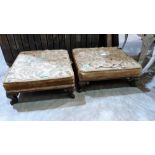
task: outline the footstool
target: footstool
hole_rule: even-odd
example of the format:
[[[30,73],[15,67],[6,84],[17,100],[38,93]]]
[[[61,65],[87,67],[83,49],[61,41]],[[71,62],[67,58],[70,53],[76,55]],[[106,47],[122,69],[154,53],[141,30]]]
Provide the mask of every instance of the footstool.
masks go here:
[[[85,48],[73,49],[72,53],[77,72],[79,84],[80,89],[91,81],[105,80],[126,78],[130,80],[131,81],[135,81],[140,77],[141,71],[141,65],[137,63],[134,59],[130,57],[121,50],[116,47],[108,47],[106,48],[102,47],[100,48]]]
[[[11,98],[11,102],[12,104],[18,102],[18,94],[22,92],[40,91],[44,90],[59,89],[63,89],[68,92],[71,97],[74,98],[74,94],[73,93],[75,84],[74,81],[74,75],[69,56],[67,51],[65,50],[45,50],[43,51],[29,51],[21,52],[16,59],[14,63],[8,72],[5,79],[3,83],[6,93],[9,98]]]

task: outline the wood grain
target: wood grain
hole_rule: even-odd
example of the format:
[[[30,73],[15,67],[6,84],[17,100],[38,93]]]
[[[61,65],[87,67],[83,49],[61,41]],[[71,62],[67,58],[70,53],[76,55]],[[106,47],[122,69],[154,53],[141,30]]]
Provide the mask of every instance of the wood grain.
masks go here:
[[[48,49],[53,49],[54,48],[53,43],[53,35],[51,34],[47,34],[47,41]]]
[[[43,50],[44,50],[48,49],[47,42],[46,34],[40,34],[42,46]]]
[[[87,34],[87,47],[90,48],[91,46],[91,34]]]
[[[65,49],[65,35],[64,34],[60,34],[58,35],[59,41],[59,49]]]
[[[14,38],[16,45],[17,51],[19,52],[24,51],[24,50],[21,37],[20,34],[14,34]],[[19,53],[18,52],[18,54],[19,54]]]
[[[21,35],[20,34],[22,43],[23,47],[24,52],[25,51],[29,51],[30,49],[29,43],[28,39],[27,34],[22,34]]]
[[[65,49],[68,49],[69,53],[71,50],[71,46],[70,35],[69,34],[65,34],[64,38],[65,36],[64,40],[65,39],[64,43],[65,41]]]
[[[34,34],[34,38],[37,51],[38,50],[42,50],[42,46],[41,39],[39,34]]]
[[[87,35],[86,34],[82,34],[81,37],[81,48],[83,48],[87,47],[87,43],[85,42],[87,42],[86,38],[87,40]]]
[[[13,63],[14,59],[14,57],[13,57],[11,49],[8,41],[7,36],[6,34],[1,34],[1,46],[4,57],[6,62],[9,66]]]
[[[59,49],[59,39],[57,34],[53,34],[53,49]]]
[[[16,44],[14,37],[14,35],[13,34],[9,34],[8,36],[7,34],[7,37],[10,47],[11,48],[13,57],[16,58],[18,56],[19,52],[17,47]]]
[[[31,34],[26,35],[28,36],[28,40],[30,48],[30,50],[37,50],[35,42],[34,36],[35,35]]]

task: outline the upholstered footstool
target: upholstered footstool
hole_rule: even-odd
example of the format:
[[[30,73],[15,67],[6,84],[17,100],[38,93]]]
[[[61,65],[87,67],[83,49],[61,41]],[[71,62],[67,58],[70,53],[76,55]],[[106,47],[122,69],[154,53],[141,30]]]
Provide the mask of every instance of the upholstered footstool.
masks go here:
[[[118,47],[109,47],[105,48],[101,47],[102,48],[85,48],[73,49],[73,58],[76,66],[79,82],[79,87],[80,89],[91,81],[105,80],[126,78],[130,80],[131,81],[138,81],[136,80],[140,77],[141,71],[141,65],[137,63],[134,59],[125,54],[122,50],[117,48]]]
[[[11,102],[12,104],[16,102],[18,102],[18,94],[22,92],[40,91],[44,90],[59,89],[63,89],[68,92],[70,96],[74,98],[74,94],[73,93],[75,84],[74,81],[74,75],[68,53],[66,50],[45,50],[43,51],[29,51],[21,52],[16,59],[14,63],[8,72],[5,79],[3,84],[6,91],[8,97],[11,98]]]

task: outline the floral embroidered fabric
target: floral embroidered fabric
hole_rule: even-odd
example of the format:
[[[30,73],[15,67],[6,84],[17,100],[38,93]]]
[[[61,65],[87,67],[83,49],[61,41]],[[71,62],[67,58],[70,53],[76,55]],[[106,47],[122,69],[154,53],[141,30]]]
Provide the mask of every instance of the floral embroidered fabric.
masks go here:
[[[107,48],[84,48],[74,49],[73,52],[74,58],[79,71],[83,72],[98,71],[119,70],[128,69],[132,69],[136,68],[141,69],[141,66],[135,60],[128,56],[121,50],[115,47],[109,47]]]
[[[68,52],[65,50],[46,50],[42,51],[31,51],[21,52],[18,56],[13,65],[10,69],[8,73],[4,82],[5,83],[19,82],[36,81],[44,80],[57,79],[61,79],[70,77],[74,78],[74,74],[71,66],[71,62],[69,58]]]

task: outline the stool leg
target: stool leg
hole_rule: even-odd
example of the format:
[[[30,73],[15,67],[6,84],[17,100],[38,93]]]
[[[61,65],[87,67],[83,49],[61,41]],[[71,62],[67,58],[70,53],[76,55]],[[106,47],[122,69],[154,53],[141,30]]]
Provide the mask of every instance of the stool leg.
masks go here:
[[[130,78],[128,79],[129,85],[133,87],[137,87],[140,79],[139,77],[137,78]]]
[[[18,96],[17,98],[18,94],[19,93],[6,93],[7,97],[11,99],[10,104],[12,105],[16,103],[18,103]]]
[[[69,95],[71,98],[75,98],[74,92],[74,88],[72,88],[68,90]]]
[[[68,93],[69,97],[74,98],[75,98],[74,92],[74,88],[67,88],[69,89],[64,89],[64,91]]]
[[[89,85],[89,81],[79,81],[78,86],[78,92],[82,92],[87,84],[88,85]]]

